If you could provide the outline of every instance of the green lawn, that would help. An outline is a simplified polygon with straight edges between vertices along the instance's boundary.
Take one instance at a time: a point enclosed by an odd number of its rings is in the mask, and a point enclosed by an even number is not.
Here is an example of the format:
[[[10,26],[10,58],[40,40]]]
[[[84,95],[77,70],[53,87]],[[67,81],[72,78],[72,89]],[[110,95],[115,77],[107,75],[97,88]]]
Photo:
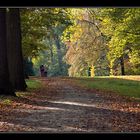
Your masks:
[[[41,87],[41,82],[38,80],[27,79],[26,82],[28,89],[37,89]]]
[[[41,82],[38,80],[27,79],[26,81],[27,87],[27,91],[22,92],[22,91],[15,92],[17,93],[15,94],[19,97],[23,97],[27,95],[28,95],[32,94],[30,93],[41,88]]]
[[[89,88],[99,89],[108,91],[112,91],[121,95],[129,96],[132,97],[136,98],[140,98],[140,81],[128,80],[124,79],[120,79],[112,77],[97,77],[93,78],[79,78],[77,79],[79,83]]]

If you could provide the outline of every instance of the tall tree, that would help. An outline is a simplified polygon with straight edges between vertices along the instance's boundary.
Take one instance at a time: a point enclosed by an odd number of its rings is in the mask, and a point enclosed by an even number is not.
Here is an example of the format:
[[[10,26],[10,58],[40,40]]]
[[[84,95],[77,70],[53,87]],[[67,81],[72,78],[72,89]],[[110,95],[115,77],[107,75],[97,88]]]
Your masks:
[[[21,39],[21,34],[20,17],[20,13],[19,8],[9,8],[7,14],[7,46],[8,60],[9,72],[10,76],[10,80],[13,86],[16,90],[23,90],[23,92],[26,88],[26,84],[24,78],[23,60],[22,52]]]
[[[0,8],[0,94],[11,95],[15,95],[14,92],[14,91],[10,82],[9,77],[8,65],[7,58],[6,40],[6,9],[4,8]]]
[[[99,25],[100,25],[98,20],[97,20],[91,15],[90,10],[84,9],[75,9],[75,12],[74,10],[72,11],[75,23],[70,29],[68,32],[70,32],[70,39],[69,48],[65,57],[67,61],[71,66],[69,70],[69,75],[72,76],[86,76],[88,72],[87,73],[88,67],[89,67],[97,65],[98,59],[101,59],[102,58],[106,60],[106,59],[103,54],[103,52],[105,53],[107,52],[105,43],[104,38],[100,30]],[[105,62],[104,61],[100,61],[98,68],[100,68],[100,71],[104,71],[103,69],[107,68],[107,63],[104,65],[101,64]],[[97,73],[100,75],[102,75],[102,73]],[[95,69],[96,71],[96,66]]]
[[[140,20],[140,9],[138,8],[104,8],[99,10],[97,15],[100,16],[100,20],[102,21],[102,32],[107,36],[108,40],[108,44],[109,50],[108,57],[111,63],[111,68],[114,67],[115,64],[117,64],[116,61],[117,59],[120,63],[120,66],[121,74],[125,74],[126,68],[124,70],[124,64],[126,59],[128,60],[132,67],[129,67],[129,69],[139,67],[140,70],[140,56],[139,58],[140,51],[139,46],[140,42],[139,39],[140,33],[139,35],[140,28],[139,24]],[[123,58],[123,59],[120,58],[124,57]]]
[[[121,71],[121,75],[125,75],[125,69],[124,64],[124,60],[123,55],[120,59]]]
[[[21,15],[22,19],[22,24],[23,46],[23,50],[24,56],[33,58],[33,62],[35,57],[38,62],[38,64],[44,60],[48,59],[47,60],[44,64],[49,65],[49,69],[55,73],[50,73],[53,75],[62,75],[67,72],[66,71],[66,67],[64,61],[63,63],[63,58],[66,48],[65,48],[61,38],[64,31],[71,23],[69,17],[68,10],[65,8],[42,8],[38,9],[29,9],[23,10]],[[46,58],[42,59],[42,55],[46,55]]]

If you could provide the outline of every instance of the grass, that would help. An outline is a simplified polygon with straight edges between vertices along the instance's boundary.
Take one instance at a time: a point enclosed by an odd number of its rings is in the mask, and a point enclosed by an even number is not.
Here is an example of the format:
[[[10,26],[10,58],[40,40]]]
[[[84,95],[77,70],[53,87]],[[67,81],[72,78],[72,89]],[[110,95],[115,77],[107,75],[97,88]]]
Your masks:
[[[137,98],[139,98],[140,100],[140,81],[129,80],[112,77],[96,77],[94,78],[78,78],[78,81],[83,85],[89,88],[98,89],[109,91],[112,91],[121,95]]]
[[[26,82],[28,89],[39,89],[41,86],[41,82],[39,80],[35,80],[29,79],[27,80],[26,81]]]
[[[31,79],[27,79],[26,81],[27,87],[27,91],[17,91],[16,93],[17,97],[23,97],[27,95],[29,95],[34,91],[40,89],[42,85],[40,81],[39,80]],[[0,106],[3,105],[11,105],[13,100],[14,100],[14,97],[2,95],[0,95]]]
[[[25,95],[29,95],[30,93],[31,92],[35,90],[37,90],[41,88],[41,82],[38,80],[27,79],[26,81],[27,87],[27,91],[23,92],[19,91],[21,92],[16,92],[16,95],[19,97],[24,97]]]

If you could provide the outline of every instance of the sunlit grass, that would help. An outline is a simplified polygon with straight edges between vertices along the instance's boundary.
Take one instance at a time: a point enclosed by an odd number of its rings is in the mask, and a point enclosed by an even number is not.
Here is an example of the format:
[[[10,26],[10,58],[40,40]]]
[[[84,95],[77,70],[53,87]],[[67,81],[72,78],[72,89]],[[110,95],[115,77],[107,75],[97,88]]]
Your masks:
[[[96,77],[94,78],[78,78],[80,83],[81,84],[89,88],[96,89],[100,89],[106,91],[113,91],[114,93],[118,93],[118,94],[132,97],[136,98],[140,98],[140,81],[136,81],[123,79],[112,77]]]
[[[41,82],[38,80],[27,79],[26,81],[27,87],[27,91],[23,92],[19,91],[21,92],[16,92],[16,95],[19,97],[24,97],[25,95],[29,95],[30,93],[31,92],[35,90],[37,90],[41,88]]]
[[[20,98],[24,97],[23,98],[28,95],[30,96],[32,93],[33,92],[36,90],[36,91],[40,89],[42,85],[40,81],[39,80],[27,79],[26,82],[27,86],[27,90],[25,91],[16,91],[16,96],[18,97],[22,97]],[[12,96],[0,95],[0,104],[3,105],[11,105],[14,100],[15,102],[15,97]]]
[[[35,80],[29,79],[27,80],[26,81],[26,82],[28,89],[37,89],[41,87],[41,82],[39,80]]]
[[[140,76],[138,75],[126,75],[124,76],[95,76],[95,78],[112,78],[125,79],[129,80],[140,81]]]

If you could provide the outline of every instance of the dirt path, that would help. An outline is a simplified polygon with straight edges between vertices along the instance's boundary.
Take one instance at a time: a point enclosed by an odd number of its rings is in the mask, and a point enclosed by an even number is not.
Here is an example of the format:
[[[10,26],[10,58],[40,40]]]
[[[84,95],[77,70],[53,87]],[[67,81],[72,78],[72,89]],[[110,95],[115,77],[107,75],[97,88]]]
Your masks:
[[[73,83],[70,79],[64,78],[51,78],[47,79],[41,79],[44,86],[39,92],[32,93],[31,95],[23,98],[23,102],[18,101],[15,103],[15,107],[8,115],[7,113],[8,119],[1,119],[0,126],[0,131],[12,131],[17,132],[22,131],[26,132],[27,131],[33,131],[53,133],[76,132],[120,132],[140,132],[140,107],[138,103],[130,101],[124,98],[120,97],[116,95],[113,96],[109,94],[103,94],[99,92],[92,92],[87,90],[83,88],[80,88]],[[4,115],[2,112],[0,115]]]

